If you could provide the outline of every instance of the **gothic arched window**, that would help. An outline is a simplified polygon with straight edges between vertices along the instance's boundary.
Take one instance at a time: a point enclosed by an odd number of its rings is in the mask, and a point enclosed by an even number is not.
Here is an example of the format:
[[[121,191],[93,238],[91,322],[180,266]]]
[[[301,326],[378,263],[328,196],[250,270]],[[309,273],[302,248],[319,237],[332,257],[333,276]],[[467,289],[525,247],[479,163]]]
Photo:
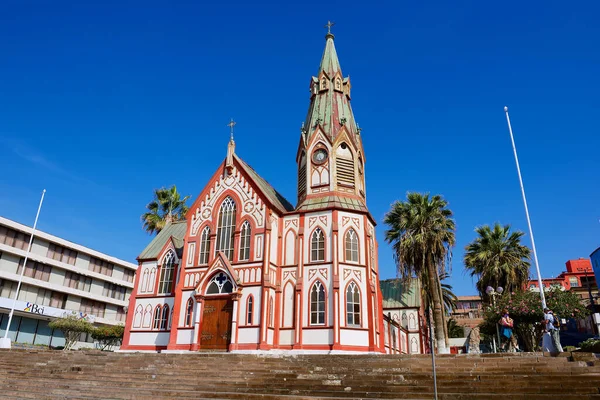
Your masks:
[[[320,281],[316,281],[313,285],[310,292],[310,325],[316,325],[325,324],[325,289]]]
[[[192,326],[193,318],[194,300],[190,297],[187,302],[186,308],[185,321],[184,326],[188,327]]]
[[[136,307],[133,323],[133,327],[135,328],[137,328],[141,327],[143,314],[143,307],[141,304]]]
[[[319,227],[313,233],[311,239],[311,261],[325,261],[325,240],[323,232]]]
[[[239,261],[245,261],[249,260],[250,256],[250,248],[251,228],[250,224],[247,220],[242,224],[240,240]]]
[[[156,330],[160,329],[161,323],[161,307],[160,305],[155,308],[155,309],[153,317],[153,329]]]
[[[346,305],[347,325],[360,325],[361,321],[360,314],[361,314],[360,307],[360,291],[358,287],[355,282],[351,282],[348,286],[346,292]]]
[[[401,323],[403,328],[408,329],[408,320],[406,312],[402,312]]]
[[[233,285],[228,276],[222,272],[221,272],[214,275],[210,282],[206,291],[206,294],[218,294],[231,293],[233,290]]]
[[[253,296],[249,296],[247,302],[247,313],[246,324],[248,325],[252,325],[253,323]]]
[[[222,251],[229,260],[233,260],[234,234],[236,223],[236,205],[233,199],[227,196],[221,205],[219,213],[217,236],[216,251]]]
[[[160,269],[160,276],[158,292],[160,294],[170,294],[172,290],[174,273],[174,266],[175,256],[173,251],[169,251],[163,259],[162,265]]]
[[[358,255],[358,236],[354,229],[350,228],[347,232],[345,236],[345,258],[347,262],[359,262]]]
[[[269,319],[269,327],[273,328],[274,326],[274,306],[273,297],[271,296],[269,300],[269,315],[268,313]]]
[[[169,307],[166,303],[162,308],[162,311],[160,323],[160,330],[166,330],[167,328],[169,316]]]
[[[210,249],[210,227],[206,226],[202,232],[200,242],[199,261],[199,265],[208,264],[209,253]]]

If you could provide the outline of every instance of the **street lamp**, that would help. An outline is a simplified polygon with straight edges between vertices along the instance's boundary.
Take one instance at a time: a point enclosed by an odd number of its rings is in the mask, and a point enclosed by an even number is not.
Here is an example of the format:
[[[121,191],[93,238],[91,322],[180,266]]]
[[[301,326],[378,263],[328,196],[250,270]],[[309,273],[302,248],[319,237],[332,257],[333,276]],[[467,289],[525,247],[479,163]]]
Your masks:
[[[495,290],[493,287],[489,286],[486,289],[486,294],[492,298],[492,303],[495,309],[495,296],[499,296],[503,293],[504,289],[501,287],[497,287]],[[498,323],[495,324],[496,328],[498,341],[498,347],[500,347],[501,343],[500,333],[499,332]],[[494,351],[496,352],[495,340],[493,340],[494,346]]]
[[[495,307],[495,296],[501,295],[503,293],[504,289],[501,287],[499,287],[495,289],[493,287],[489,286],[486,289],[486,294],[487,292],[488,296],[492,297],[493,304]]]

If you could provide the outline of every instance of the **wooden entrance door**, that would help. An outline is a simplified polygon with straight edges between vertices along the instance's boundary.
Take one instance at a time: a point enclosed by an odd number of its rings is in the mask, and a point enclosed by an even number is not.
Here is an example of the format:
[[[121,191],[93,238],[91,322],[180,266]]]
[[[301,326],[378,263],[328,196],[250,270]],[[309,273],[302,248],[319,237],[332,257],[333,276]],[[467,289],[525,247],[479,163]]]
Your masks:
[[[204,298],[202,329],[200,336],[200,349],[211,350],[227,350],[230,343],[231,337],[233,302],[232,298],[229,296],[225,298]]]

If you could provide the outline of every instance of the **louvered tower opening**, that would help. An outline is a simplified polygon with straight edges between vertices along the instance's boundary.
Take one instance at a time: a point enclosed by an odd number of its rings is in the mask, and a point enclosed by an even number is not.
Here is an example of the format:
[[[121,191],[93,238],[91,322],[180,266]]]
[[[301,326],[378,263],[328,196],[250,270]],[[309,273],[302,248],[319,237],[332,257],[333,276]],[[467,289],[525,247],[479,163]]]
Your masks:
[[[354,187],[355,183],[354,162],[352,154],[348,147],[344,142],[338,148],[336,152],[337,184],[343,186]]]
[[[304,152],[301,156],[301,157],[299,165],[298,178],[298,196],[299,198],[303,196],[306,192],[307,179],[306,164],[306,158]]]

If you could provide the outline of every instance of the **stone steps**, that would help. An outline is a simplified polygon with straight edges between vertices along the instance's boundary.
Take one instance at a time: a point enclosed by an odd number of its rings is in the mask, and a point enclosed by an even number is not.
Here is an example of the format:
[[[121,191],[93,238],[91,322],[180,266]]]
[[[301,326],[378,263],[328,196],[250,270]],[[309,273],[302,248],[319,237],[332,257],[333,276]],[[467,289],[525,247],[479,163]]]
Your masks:
[[[323,400],[339,398],[350,399],[430,399],[434,396],[430,356],[337,355],[264,356],[233,354],[170,354],[26,351],[0,351],[0,392],[4,398],[157,399],[186,398],[270,400],[274,399]],[[439,400],[489,399],[546,400],[570,399],[600,400],[600,366],[593,355],[581,355],[576,363],[565,357],[548,357],[541,354],[520,354],[511,355],[475,356],[441,356],[436,360]]]

